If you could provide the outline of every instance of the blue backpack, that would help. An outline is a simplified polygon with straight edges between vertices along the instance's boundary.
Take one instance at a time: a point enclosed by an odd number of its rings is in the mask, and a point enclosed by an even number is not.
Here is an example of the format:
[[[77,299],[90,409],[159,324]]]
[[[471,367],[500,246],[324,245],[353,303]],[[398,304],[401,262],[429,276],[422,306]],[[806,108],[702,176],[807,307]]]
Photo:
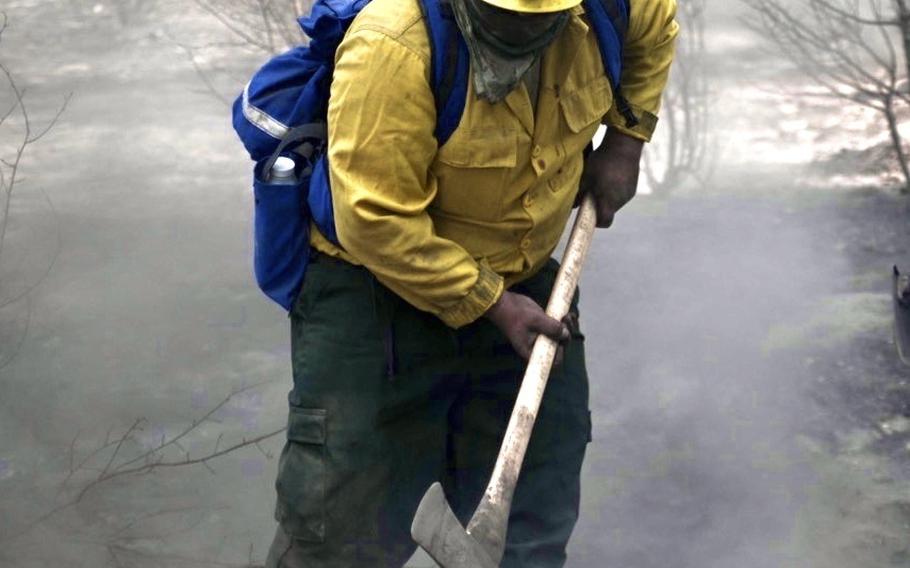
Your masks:
[[[257,71],[233,105],[233,126],[254,161],[254,271],[258,284],[265,294],[289,311],[302,284],[309,256],[309,232],[311,219],[327,239],[338,244],[328,175],[326,118],[335,53],[352,21],[371,0],[316,0],[309,15],[299,19],[299,24],[311,41],[273,58]],[[431,49],[431,77],[437,112],[435,136],[440,146],[444,145],[460,123],[468,92],[469,58],[467,46],[455,22],[448,0],[419,0],[424,16]],[[601,55],[617,101],[617,107],[631,127],[638,123],[620,90],[623,45],[630,9],[628,0],[583,0],[586,13],[598,39]],[[275,162],[280,156],[291,157],[296,165],[293,185],[270,184],[270,173]]]

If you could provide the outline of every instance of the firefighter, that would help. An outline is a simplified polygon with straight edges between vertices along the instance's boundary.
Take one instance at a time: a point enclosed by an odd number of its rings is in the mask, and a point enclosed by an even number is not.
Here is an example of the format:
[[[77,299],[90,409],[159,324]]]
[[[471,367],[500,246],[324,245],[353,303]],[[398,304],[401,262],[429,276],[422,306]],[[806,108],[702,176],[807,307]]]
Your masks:
[[[591,431],[583,336],[578,327],[578,295],[567,321],[552,320],[543,311],[559,265],[551,258],[580,192],[594,195],[600,227],[610,227],[616,213],[635,195],[643,144],[651,138],[674,52],[676,0],[633,0],[625,38],[621,93],[614,92],[581,0],[450,0],[449,5],[470,53],[470,78],[465,109],[457,129],[441,148],[433,137],[437,114],[429,81],[431,68],[429,43],[419,0],[371,0],[351,26],[337,52],[328,111],[330,180],[339,247],[313,227],[311,265],[290,315],[294,388],[289,394],[288,440],[279,459],[276,514],[279,526],[267,559],[268,568],[401,567],[416,549],[408,533],[416,506],[431,482],[442,481],[452,508],[465,524],[480,499],[493,466],[534,338],[542,333],[562,342],[561,362],[552,373],[514,498],[503,567],[559,567],[566,561],[566,547],[579,513],[581,466]],[[608,126],[603,144],[587,156],[585,150],[601,123]]]

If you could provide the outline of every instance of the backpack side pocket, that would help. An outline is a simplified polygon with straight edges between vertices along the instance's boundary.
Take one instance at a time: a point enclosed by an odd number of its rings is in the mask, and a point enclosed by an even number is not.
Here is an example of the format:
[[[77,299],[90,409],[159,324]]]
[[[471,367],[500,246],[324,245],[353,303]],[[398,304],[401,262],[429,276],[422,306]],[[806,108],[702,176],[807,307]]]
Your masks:
[[[254,271],[257,282],[263,292],[286,310],[290,310],[302,284],[307,265],[309,249],[310,214],[307,204],[307,194],[310,177],[309,173],[300,175],[295,183],[278,184],[265,182],[262,170],[269,160],[262,160],[256,166],[253,186],[255,203],[254,224]]]

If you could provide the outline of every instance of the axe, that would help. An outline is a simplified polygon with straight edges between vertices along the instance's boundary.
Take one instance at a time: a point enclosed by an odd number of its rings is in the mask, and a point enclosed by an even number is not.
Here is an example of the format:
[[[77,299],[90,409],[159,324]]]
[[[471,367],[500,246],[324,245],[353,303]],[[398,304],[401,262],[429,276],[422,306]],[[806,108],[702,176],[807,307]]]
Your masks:
[[[412,538],[443,568],[498,568],[504,553],[507,525],[514,491],[557,349],[557,343],[544,335],[539,335],[534,344],[530,358],[492,475],[484,495],[469,522],[466,530],[461,526],[446,500],[442,487],[438,482],[433,484],[420,502],[411,527]],[[593,198],[587,194],[581,204],[546,311],[550,317],[560,320],[567,315],[596,224],[596,216]]]

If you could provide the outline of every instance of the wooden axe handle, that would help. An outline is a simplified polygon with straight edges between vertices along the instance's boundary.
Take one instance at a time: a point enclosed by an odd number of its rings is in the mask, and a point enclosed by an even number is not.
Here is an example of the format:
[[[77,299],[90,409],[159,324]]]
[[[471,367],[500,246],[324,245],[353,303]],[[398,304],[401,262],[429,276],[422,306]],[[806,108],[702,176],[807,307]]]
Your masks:
[[[504,550],[507,525],[512,498],[523,461],[557,349],[557,342],[541,334],[535,342],[493,473],[485,494],[467,527],[467,532],[484,546],[496,562],[500,561]],[[550,317],[560,320],[567,315],[596,226],[596,213],[593,198],[586,194],[580,207],[551,295],[546,312]]]

